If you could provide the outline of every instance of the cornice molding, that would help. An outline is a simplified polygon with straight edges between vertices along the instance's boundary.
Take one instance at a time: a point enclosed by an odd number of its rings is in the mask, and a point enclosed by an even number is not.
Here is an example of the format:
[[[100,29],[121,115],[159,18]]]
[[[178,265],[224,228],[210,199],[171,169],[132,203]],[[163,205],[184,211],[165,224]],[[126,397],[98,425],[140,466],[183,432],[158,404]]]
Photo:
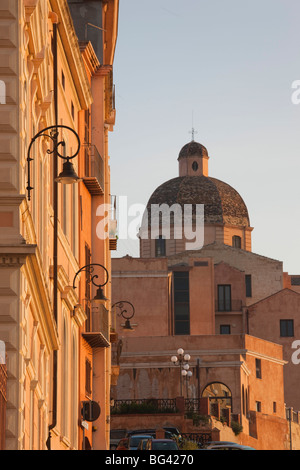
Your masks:
[[[112,65],[100,65],[96,71],[95,71],[94,75],[96,76],[100,76],[105,77],[109,76],[110,72],[111,74],[113,69]]]
[[[86,61],[87,66],[90,71],[91,75],[95,74],[95,72],[99,69],[100,65],[100,63],[92,45],[93,44],[89,41],[85,41],[87,42],[80,42],[79,44],[80,50],[84,60]]]
[[[57,14],[59,19],[58,28],[59,35],[62,43],[63,50],[66,56],[69,66],[75,85],[80,104],[83,109],[87,109],[92,104],[93,100],[89,83],[80,50],[76,33],[74,27],[67,0],[50,0],[50,4],[53,12]]]

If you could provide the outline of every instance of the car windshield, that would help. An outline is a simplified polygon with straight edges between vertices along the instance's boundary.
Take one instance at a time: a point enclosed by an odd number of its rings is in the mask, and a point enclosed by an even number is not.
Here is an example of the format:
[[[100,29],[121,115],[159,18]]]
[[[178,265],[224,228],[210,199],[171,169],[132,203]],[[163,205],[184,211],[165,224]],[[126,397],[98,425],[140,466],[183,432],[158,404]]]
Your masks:
[[[142,439],[144,439],[148,437],[150,438],[150,436],[134,436],[130,438],[130,447],[138,447],[139,443]]]
[[[152,447],[153,450],[178,450],[177,444],[174,442],[153,442]]]

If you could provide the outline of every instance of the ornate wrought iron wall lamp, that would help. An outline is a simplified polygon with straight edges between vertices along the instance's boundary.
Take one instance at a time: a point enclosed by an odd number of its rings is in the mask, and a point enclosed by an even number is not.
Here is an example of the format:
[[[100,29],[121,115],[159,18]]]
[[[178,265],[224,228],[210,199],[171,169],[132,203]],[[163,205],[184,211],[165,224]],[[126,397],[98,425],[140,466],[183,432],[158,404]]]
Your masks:
[[[109,274],[107,270],[103,265],[95,263],[93,263],[83,267],[76,273],[74,278],[73,281],[73,288],[76,289],[75,282],[77,277],[80,273],[84,271],[88,273],[91,276],[87,278],[87,283],[92,284],[96,287],[97,287],[96,295],[95,296],[92,300],[96,303],[104,304],[108,299],[105,296],[102,288],[108,283],[109,279]],[[99,267],[104,270],[105,274],[105,279],[104,283],[101,284],[95,281],[99,277],[98,274],[93,274],[95,270],[95,267]]]
[[[132,319],[135,313],[135,309],[132,303],[131,303],[127,301],[119,301],[114,304],[113,304],[111,308],[117,307],[120,310],[116,315],[125,319],[125,324],[123,327],[124,330],[134,330],[130,322],[130,319]],[[129,311],[127,310],[126,305],[130,306],[129,307]]]
[[[71,184],[80,181],[80,179],[77,175],[74,168],[73,163],[70,161],[78,155],[80,148],[80,140],[78,135],[75,130],[67,126],[63,125],[54,125],[46,128],[42,130],[33,137],[30,144],[28,148],[27,157],[27,172],[28,180],[26,189],[28,196],[28,200],[32,199],[31,198],[31,193],[32,189],[34,189],[31,185],[31,171],[30,164],[33,159],[31,156],[31,151],[34,144],[38,138],[42,137],[49,138],[53,143],[53,148],[47,150],[47,154],[54,154],[54,157],[58,157],[64,160],[62,172],[55,178],[55,182],[60,182],[64,184]],[[58,140],[59,134],[59,129],[63,129],[69,131],[75,136],[77,144],[76,152],[73,155],[69,156],[62,155],[59,151],[60,146],[61,147],[65,148],[65,140]]]

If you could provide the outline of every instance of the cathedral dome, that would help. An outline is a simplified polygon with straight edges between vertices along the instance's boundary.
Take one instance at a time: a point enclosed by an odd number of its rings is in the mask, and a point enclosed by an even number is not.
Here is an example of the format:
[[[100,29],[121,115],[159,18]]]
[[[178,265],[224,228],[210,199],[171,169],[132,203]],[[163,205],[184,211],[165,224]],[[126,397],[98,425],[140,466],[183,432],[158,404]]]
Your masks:
[[[251,234],[252,230],[246,205],[239,193],[230,185],[208,175],[208,164],[209,156],[207,150],[203,145],[193,141],[183,146],[178,155],[179,176],[165,182],[155,189],[150,198],[143,216],[142,225],[139,232],[141,257],[155,257],[168,256],[188,250],[200,249],[204,246],[214,243],[223,243],[239,249],[251,251]],[[202,211],[197,210],[197,205],[204,205],[204,228],[201,223]]]
[[[223,224],[244,227],[250,227],[249,217],[247,208],[242,198],[236,190],[229,185],[217,179],[203,175],[201,176],[183,176],[172,179],[162,184],[154,191],[147,204],[147,209],[150,210],[152,204],[166,204],[171,207],[174,204],[180,204],[182,208],[186,204],[204,204],[204,221],[208,224]]]

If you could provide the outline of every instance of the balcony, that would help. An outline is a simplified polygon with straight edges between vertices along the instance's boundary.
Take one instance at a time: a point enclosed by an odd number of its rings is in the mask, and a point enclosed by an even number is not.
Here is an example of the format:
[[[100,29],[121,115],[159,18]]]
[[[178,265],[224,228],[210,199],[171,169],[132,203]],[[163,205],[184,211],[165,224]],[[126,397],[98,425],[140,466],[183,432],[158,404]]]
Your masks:
[[[241,312],[242,310],[242,300],[238,299],[232,299],[234,300],[228,299],[224,300],[217,300],[215,304],[215,311],[219,313],[224,313],[224,314],[232,312]]]
[[[84,153],[84,172],[83,181],[85,185],[89,191],[91,195],[100,195],[104,194],[104,162],[102,158],[95,145],[91,145],[83,144],[82,148]]]
[[[91,321],[92,320],[91,324],[88,328],[89,331],[82,333],[82,336],[92,348],[105,348],[110,346],[109,318],[109,313],[107,309],[102,305],[93,308]]]
[[[112,250],[117,250],[117,221],[116,214],[117,210],[116,207],[117,201],[117,197],[113,195],[111,197],[111,210],[109,224],[109,249]]]

